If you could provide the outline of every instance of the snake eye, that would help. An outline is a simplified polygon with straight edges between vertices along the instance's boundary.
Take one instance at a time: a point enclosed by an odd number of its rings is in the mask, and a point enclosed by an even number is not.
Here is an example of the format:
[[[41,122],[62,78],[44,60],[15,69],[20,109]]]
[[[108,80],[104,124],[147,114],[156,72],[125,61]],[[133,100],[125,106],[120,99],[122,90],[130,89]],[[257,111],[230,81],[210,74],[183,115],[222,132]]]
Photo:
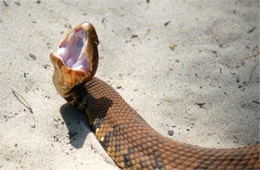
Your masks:
[[[89,71],[89,63],[87,53],[88,37],[88,33],[82,28],[78,28],[80,29],[75,29],[69,33],[69,34],[63,41],[61,45],[56,54],[61,57],[66,66],[70,67],[69,68],[81,70],[86,71],[86,72]]]

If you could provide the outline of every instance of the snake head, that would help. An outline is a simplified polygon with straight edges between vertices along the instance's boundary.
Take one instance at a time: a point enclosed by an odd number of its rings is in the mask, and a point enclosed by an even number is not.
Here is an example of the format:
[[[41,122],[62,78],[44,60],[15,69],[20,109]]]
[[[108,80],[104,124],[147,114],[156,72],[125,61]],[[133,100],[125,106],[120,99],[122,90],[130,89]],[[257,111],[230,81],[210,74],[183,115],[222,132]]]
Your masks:
[[[57,51],[57,52],[50,54],[50,58],[52,63],[54,67],[53,81],[55,86],[57,90],[62,96],[66,98],[70,91],[76,86],[85,83],[91,79],[94,75],[97,69],[98,61],[98,51],[97,47],[99,43],[97,35],[95,29],[91,23],[87,22],[83,22],[83,23],[77,26],[67,33],[67,34],[61,42]]]

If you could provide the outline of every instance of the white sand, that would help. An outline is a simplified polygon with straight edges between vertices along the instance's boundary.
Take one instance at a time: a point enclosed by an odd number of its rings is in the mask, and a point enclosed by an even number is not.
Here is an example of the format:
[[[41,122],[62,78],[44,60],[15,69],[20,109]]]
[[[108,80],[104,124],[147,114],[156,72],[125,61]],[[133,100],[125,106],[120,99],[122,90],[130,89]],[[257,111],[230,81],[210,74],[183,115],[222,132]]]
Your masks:
[[[153,127],[163,135],[168,136],[168,131],[173,129],[174,133],[170,138],[187,143],[208,147],[223,148],[243,146],[257,142],[259,138],[259,56],[248,57],[259,53],[259,1],[255,0],[247,1],[209,1],[205,0],[189,1],[173,1],[146,0],[124,2],[120,1],[88,1],[84,0],[70,1],[35,1],[10,0],[0,1],[0,57],[1,61],[0,76],[1,88],[0,103],[0,169],[118,169],[101,147],[88,127],[84,114],[80,113],[66,103],[57,93],[52,83],[51,77],[53,70],[49,58],[49,54],[57,49],[58,44],[68,30],[85,20],[93,23],[99,36],[100,42],[99,48],[100,56],[99,68],[96,76],[110,83],[140,114]],[[32,107],[36,120],[26,107],[18,101],[12,92],[11,87],[16,88]],[[175,44],[174,51],[169,48],[171,43]],[[36,122],[36,128],[32,127]],[[201,109],[198,104],[202,104]]]

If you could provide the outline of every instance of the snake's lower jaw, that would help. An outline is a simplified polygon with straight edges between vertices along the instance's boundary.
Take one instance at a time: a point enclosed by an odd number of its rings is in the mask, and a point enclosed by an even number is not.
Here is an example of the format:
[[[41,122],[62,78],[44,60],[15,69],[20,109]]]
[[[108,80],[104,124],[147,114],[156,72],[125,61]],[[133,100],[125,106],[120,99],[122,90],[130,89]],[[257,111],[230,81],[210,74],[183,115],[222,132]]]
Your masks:
[[[97,47],[98,43],[98,38],[95,29],[92,24],[88,22],[84,22],[71,30],[65,37],[61,42],[57,51],[57,52],[49,54],[54,67],[53,81],[58,92],[64,97],[66,96],[73,87],[80,84],[85,83],[93,77],[96,71],[98,63],[98,51]]]
[[[64,63],[60,56],[57,56],[56,53],[51,53],[50,57],[54,67],[53,80],[55,87],[59,93],[62,97],[66,98],[67,94],[69,94],[71,89],[75,86],[86,82],[93,77],[92,76],[89,72],[87,72],[82,70],[78,70],[67,67]]]

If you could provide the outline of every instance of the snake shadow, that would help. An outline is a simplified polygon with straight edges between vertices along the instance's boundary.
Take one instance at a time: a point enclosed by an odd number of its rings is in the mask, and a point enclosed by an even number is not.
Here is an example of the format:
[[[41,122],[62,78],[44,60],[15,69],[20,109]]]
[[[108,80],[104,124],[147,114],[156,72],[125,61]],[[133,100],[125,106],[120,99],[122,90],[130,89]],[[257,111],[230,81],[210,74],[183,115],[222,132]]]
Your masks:
[[[60,109],[60,112],[68,129],[68,133],[71,145],[76,148],[78,149],[82,147],[85,141],[88,134],[92,132],[93,126],[92,128],[90,127],[86,113],[82,111],[80,111],[71,105],[67,103],[63,105],[62,105]],[[103,119],[107,113],[107,112],[111,106],[112,106],[113,102],[112,100],[106,97],[103,97],[96,99],[89,95],[89,100],[93,101],[91,106],[87,106],[92,110],[98,111],[100,113],[94,116],[97,118],[100,120],[104,120]],[[93,128],[95,128],[100,124],[98,124]]]
[[[70,141],[70,143],[73,147],[78,149],[82,147],[85,141],[88,134],[92,132],[90,127],[87,121],[87,117],[85,113],[78,110],[74,107],[67,103],[63,105],[62,105],[60,109],[60,111],[62,118],[63,118],[67,128],[68,128],[68,134]]]

